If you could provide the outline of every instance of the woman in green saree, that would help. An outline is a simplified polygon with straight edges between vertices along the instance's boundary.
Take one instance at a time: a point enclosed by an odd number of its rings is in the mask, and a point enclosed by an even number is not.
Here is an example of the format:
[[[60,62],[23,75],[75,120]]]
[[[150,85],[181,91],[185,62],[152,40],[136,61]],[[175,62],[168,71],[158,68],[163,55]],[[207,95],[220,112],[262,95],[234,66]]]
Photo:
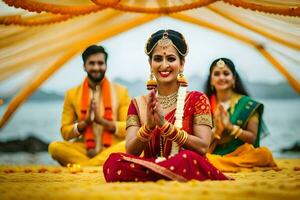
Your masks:
[[[213,136],[209,151],[210,153],[206,155],[210,162],[222,171],[238,171],[246,168],[261,167],[276,167],[271,151],[265,147],[260,147],[260,139],[267,134],[267,130],[262,120],[263,109],[263,105],[249,97],[245,89],[232,61],[226,58],[218,58],[211,64],[210,71],[206,86],[206,93],[210,100],[211,105],[214,118]]]

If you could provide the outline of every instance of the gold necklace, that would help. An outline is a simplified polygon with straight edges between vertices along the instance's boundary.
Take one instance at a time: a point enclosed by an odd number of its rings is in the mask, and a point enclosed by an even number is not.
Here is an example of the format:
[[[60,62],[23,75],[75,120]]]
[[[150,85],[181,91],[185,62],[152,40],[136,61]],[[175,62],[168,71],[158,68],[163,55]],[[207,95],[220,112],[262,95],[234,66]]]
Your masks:
[[[158,93],[157,98],[163,109],[166,109],[170,107],[175,103],[177,102],[178,92],[177,90],[176,92],[166,96],[163,96],[159,94]]]

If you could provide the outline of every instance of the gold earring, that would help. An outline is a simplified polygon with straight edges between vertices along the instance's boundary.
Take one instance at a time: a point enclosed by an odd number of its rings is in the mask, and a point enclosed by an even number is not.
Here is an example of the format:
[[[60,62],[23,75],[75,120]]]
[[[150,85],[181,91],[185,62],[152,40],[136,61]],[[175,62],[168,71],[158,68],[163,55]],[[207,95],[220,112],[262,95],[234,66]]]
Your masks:
[[[235,86],[235,82],[233,82],[233,85],[232,87],[234,90]]]
[[[211,90],[213,93],[214,89],[214,86],[212,84],[211,86]]]
[[[183,72],[181,71],[180,71],[177,78],[177,82],[178,82],[180,86],[187,87],[188,85],[188,83],[184,76]]]
[[[146,84],[147,88],[147,90],[151,90],[156,88],[157,87],[157,83],[154,77],[153,72],[151,72],[150,76]]]

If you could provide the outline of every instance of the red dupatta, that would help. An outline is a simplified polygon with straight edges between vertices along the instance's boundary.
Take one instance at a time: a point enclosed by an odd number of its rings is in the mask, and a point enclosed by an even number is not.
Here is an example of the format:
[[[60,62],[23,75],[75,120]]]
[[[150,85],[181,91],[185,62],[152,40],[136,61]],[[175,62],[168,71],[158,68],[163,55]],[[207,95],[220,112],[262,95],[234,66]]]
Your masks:
[[[217,99],[215,94],[211,95],[209,99],[210,101],[211,108],[212,112],[212,114],[215,113],[215,112],[217,108]]]

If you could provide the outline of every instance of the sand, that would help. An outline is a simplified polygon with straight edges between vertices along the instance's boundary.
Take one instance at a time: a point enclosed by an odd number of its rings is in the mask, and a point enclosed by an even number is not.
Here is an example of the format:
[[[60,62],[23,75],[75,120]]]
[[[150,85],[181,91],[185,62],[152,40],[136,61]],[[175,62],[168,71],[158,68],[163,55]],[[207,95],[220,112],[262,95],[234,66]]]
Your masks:
[[[157,182],[149,182],[143,183],[139,182],[127,183],[105,183],[101,167],[83,167],[80,172],[71,173],[69,169],[56,166],[0,166],[0,200],[11,199],[88,199],[98,199],[155,199],[159,200],[168,199],[189,199],[193,200],[198,199],[204,200],[223,199],[261,199],[266,200],[271,199],[290,200],[295,199],[300,200],[300,159],[277,159],[276,161],[281,170],[277,171],[272,170],[264,171],[252,169],[245,172],[231,173],[225,173],[234,178],[234,181],[207,181],[201,182],[192,180],[186,183],[181,183],[173,181],[167,181],[161,180]]]

